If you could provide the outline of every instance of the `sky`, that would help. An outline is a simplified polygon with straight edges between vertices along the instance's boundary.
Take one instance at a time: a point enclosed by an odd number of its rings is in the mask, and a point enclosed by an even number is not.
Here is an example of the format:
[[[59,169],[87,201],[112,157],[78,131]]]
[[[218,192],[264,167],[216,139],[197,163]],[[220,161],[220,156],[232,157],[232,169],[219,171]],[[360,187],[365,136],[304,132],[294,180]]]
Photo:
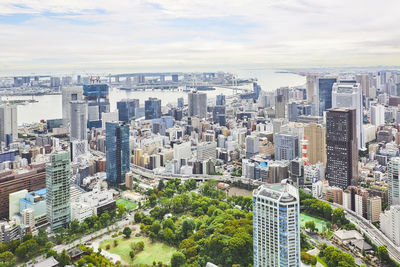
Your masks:
[[[399,20],[400,0],[261,0],[257,1],[245,0],[60,0],[0,0],[0,74],[75,72],[105,72],[110,73],[156,71],[199,71],[244,68],[250,69],[269,68],[306,68],[311,67],[400,65],[400,33]]]

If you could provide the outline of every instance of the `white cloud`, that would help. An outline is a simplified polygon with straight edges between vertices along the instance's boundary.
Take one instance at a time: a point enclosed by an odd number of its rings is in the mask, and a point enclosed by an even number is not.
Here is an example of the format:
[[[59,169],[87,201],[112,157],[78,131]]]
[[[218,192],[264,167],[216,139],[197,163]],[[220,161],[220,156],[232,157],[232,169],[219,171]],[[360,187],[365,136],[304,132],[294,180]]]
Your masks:
[[[20,0],[17,5],[12,0],[1,0],[0,5],[0,74],[24,71],[37,72],[49,72],[82,70],[127,71],[131,70],[208,69],[228,67],[275,67],[323,66],[342,65],[394,65],[400,63],[400,32],[397,13],[400,8],[400,2],[396,0],[380,2],[374,0],[332,1],[300,0],[270,0],[266,1],[236,0],[138,0],[134,1],[126,0]]]

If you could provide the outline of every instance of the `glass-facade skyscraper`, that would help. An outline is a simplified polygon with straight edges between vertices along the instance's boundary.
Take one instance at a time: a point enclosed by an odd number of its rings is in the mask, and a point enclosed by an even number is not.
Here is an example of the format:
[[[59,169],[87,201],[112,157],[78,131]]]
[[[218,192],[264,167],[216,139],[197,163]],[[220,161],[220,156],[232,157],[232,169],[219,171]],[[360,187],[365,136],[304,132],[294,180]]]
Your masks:
[[[332,108],[332,88],[333,84],[337,82],[337,78],[335,77],[318,77],[317,80],[317,84],[318,104],[317,102],[318,108],[318,115],[321,116],[323,115],[323,112],[331,108]]]
[[[149,99],[145,101],[145,119],[147,120],[152,119],[156,119],[161,118],[162,115],[161,110],[161,100],[156,98],[149,98]]]
[[[63,151],[61,152],[56,152],[50,156],[50,162],[46,166],[46,197],[47,215],[47,219],[50,224],[52,231],[56,230],[62,227],[66,227],[70,222],[70,156],[68,152]]]
[[[114,185],[117,185],[125,182],[125,175],[130,169],[130,158],[129,135],[129,125],[124,123],[114,122],[106,122],[106,164],[107,182]]]
[[[298,189],[290,184],[286,184],[284,179],[283,184],[266,184],[261,186],[253,192],[253,243],[254,267],[263,267],[300,266],[300,208]]]
[[[101,114],[110,112],[110,105],[108,97],[109,93],[109,86],[106,84],[91,84],[83,86],[83,94],[88,103],[88,127],[89,129],[93,127],[97,128],[101,128],[102,126]]]
[[[138,108],[139,108],[139,99],[124,99],[122,100],[117,102],[117,105],[119,120],[120,121],[128,123],[132,120],[135,119],[135,109]]]

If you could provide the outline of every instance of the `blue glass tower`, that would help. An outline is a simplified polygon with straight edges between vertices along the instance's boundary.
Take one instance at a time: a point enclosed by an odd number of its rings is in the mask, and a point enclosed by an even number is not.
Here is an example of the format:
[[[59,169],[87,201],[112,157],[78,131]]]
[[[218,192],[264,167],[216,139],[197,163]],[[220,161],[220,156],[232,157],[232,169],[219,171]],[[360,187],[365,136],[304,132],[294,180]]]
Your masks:
[[[145,101],[145,118],[146,120],[153,119],[161,118],[161,100],[156,98],[149,98],[149,99]]]
[[[120,121],[128,123],[132,120],[135,119],[135,109],[139,107],[139,99],[124,99],[122,100],[117,102],[117,105],[119,120]]]
[[[320,77],[318,80],[318,115],[321,116],[323,115],[323,112],[331,108],[332,108],[332,87],[335,82],[336,84],[337,78]]]
[[[97,128],[101,128],[102,123],[101,118],[101,114],[104,112],[110,112],[110,104],[108,99],[109,89],[108,84],[91,84],[87,85],[83,85],[83,94],[88,103],[88,129],[93,127]]]
[[[178,100],[178,108],[183,108],[184,106],[184,100],[181,96],[181,98],[178,98],[177,102]]]
[[[106,122],[106,162],[107,182],[114,185],[117,185],[125,182],[125,175],[130,169],[130,158],[129,135],[129,125],[124,123],[110,122]]]
[[[224,95],[220,94],[222,95],[217,95],[216,98],[216,105],[219,106],[225,106],[226,104],[226,100],[225,95]]]

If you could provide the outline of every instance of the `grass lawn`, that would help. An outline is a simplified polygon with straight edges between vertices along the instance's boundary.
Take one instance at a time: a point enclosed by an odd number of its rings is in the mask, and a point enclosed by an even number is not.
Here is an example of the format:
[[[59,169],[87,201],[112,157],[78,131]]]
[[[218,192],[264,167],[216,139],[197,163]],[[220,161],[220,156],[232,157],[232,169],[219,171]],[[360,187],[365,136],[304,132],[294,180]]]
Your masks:
[[[315,223],[315,225],[319,232],[322,232],[324,225],[326,228],[327,221],[316,218],[302,213],[300,215],[300,223],[302,227],[305,227],[305,223],[308,221],[314,221]]]
[[[125,209],[130,211],[135,209],[138,205],[136,202],[131,201],[120,198],[118,200],[117,198],[116,205],[118,206],[120,204],[124,205]]]
[[[155,260],[158,264],[159,260],[165,264],[169,263],[173,253],[177,250],[176,249],[162,243],[156,241],[151,244],[151,240],[145,237],[132,237],[128,239],[122,238],[124,237],[120,237],[115,239],[119,240],[118,241],[118,246],[116,247],[113,246],[113,239],[106,240],[100,243],[100,248],[105,250],[111,253],[119,255],[126,263],[141,264],[146,264],[151,265]],[[138,242],[142,240],[145,244],[144,250],[136,255],[133,262],[131,260],[129,254],[131,250],[130,245],[133,242]],[[106,245],[110,244],[111,249],[106,250]]]
[[[317,255],[316,257],[317,261],[326,267],[328,267],[326,263]]]

